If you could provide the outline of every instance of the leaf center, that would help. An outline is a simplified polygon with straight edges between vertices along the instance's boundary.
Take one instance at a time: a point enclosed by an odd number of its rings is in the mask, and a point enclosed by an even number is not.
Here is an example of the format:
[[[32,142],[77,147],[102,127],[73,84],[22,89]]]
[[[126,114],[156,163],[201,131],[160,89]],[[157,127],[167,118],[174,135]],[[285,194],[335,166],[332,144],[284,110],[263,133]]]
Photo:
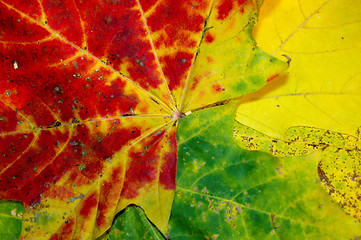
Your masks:
[[[177,111],[174,113],[174,117],[178,119],[180,119],[191,114],[192,112],[193,111],[189,111],[185,113],[184,113]]]

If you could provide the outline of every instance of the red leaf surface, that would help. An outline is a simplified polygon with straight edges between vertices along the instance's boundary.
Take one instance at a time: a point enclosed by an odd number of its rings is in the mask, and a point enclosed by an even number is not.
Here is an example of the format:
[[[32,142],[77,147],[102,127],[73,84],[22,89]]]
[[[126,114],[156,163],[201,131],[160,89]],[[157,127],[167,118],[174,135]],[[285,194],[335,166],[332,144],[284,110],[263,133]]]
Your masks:
[[[195,87],[202,79],[212,78],[213,65],[205,50],[203,56],[209,63],[200,69],[193,78],[190,74],[203,39],[206,45],[218,44],[216,36],[208,33],[207,22],[212,12],[214,21],[225,22],[224,27],[236,23],[228,20],[232,14],[248,12],[253,15],[257,8],[252,1],[229,1],[187,0],[182,1],[122,0],[38,0],[0,0],[0,198],[23,201],[26,209],[21,237],[31,239],[39,238],[64,239],[96,238],[104,233],[111,225],[114,215],[129,204],[137,204],[144,208],[147,215],[163,232],[167,232],[167,224],[174,195],[177,158],[176,125],[182,111],[192,109],[192,105],[185,106],[184,97],[212,92],[212,97],[193,104],[197,108],[240,95],[236,90],[215,84],[201,85],[201,91]],[[246,16],[245,25],[239,27],[244,30],[249,24]],[[248,48],[251,53],[254,49],[250,43]]]

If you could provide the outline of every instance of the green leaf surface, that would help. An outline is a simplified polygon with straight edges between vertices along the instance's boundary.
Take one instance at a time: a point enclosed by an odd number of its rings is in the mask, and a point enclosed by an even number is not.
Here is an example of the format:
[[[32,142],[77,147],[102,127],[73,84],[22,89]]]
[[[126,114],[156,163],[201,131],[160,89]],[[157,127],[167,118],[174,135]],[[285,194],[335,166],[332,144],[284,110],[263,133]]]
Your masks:
[[[316,152],[320,154],[318,166],[318,172],[325,189],[330,196],[343,207],[345,211],[355,218],[361,221],[361,210],[360,206],[361,192],[360,186],[361,178],[361,145],[360,128],[356,131],[355,136],[350,135],[327,130],[308,127],[293,127],[288,129],[284,139],[276,139],[261,133],[242,124],[235,120],[234,133],[234,137],[239,146],[248,150],[258,150],[269,153],[277,157],[294,156],[304,155]]]
[[[177,189],[170,222],[170,228],[171,239],[347,239],[356,238],[361,235],[361,224],[344,212],[340,206],[333,202],[323,188],[317,172],[318,158],[316,154],[296,157],[276,158],[266,153],[244,150],[238,147],[232,136],[235,102],[230,104],[200,111],[181,119],[177,136],[179,143],[179,159],[177,177]]]
[[[24,207],[21,203],[13,201],[0,200],[0,239],[9,240],[18,239],[21,231],[22,219],[24,211]]]
[[[151,223],[146,217],[143,210],[139,207],[132,205],[124,210],[118,217],[116,217],[114,222],[111,228],[107,234],[100,239],[105,240],[120,240],[118,239],[126,240],[143,239],[150,240],[154,239],[155,240],[165,239],[155,226],[151,224]]]

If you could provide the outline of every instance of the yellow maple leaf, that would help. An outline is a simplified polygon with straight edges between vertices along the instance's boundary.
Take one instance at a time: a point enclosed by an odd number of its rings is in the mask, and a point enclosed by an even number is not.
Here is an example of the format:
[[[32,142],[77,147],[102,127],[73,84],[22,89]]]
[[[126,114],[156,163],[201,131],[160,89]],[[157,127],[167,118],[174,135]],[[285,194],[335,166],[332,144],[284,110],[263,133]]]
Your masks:
[[[354,0],[352,4],[339,0],[319,1],[306,1],[266,0],[261,8],[260,21],[253,33],[259,46],[267,52],[277,57],[288,55],[292,60],[291,66],[286,74],[280,76],[260,91],[250,94],[243,98],[242,103],[238,109],[237,120],[246,125],[272,137],[282,138],[289,127],[294,126],[306,126],[327,129],[348,134],[355,135],[357,127],[361,125],[361,112],[359,108],[361,104],[361,64],[359,60],[361,55],[360,47],[361,39],[361,15],[360,0]]]
[[[360,135],[361,115],[359,108],[361,104],[361,75],[359,59],[361,55],[360,47],[361,33],[361,9],[356,7],[361,1],[353,1],[353,4],[347,4],[343,1],[334,0],[309,2],[303,1],[266,0],[261,10],[259,24],[253,32],[259,46],[276,57],[284,55],[293,60],[288,72],[275,79],[264,88],[243,98],[236,117],[235,138],[241,147],[251,150],[259,150],[269,152],[276,156],[283,157],[293,155],[305,155],[322,149],[322,153],[318,158],[318,174],[327,192],[345,209],[347,213],[360,220],[360,192],[359,188],[360,170]]]

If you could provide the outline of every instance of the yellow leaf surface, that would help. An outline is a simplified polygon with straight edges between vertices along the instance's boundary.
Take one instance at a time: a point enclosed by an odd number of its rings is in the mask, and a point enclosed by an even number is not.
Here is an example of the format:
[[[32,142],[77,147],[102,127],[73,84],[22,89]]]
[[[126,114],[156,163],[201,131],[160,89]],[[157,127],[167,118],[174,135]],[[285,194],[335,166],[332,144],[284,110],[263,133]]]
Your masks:
[[[358,131],[358,137],[325,130],[306,127],[295,127],[289,128],[285,134],[285,139],[275,139],[261,133],[245,126],[236,121],[234,127],[234,137],[238,145],[247,150],[257,150],[267,152],[281,158],[292,156],[300,156],[309,154],[313,155],[317,155],[318,173],[319,178],[322,183],[324,188],[334,201],[339,203],[349,215],[361,221],[361,191],[360,187],[361,177],[361,141],[360,128]],[[305,158],[301,162],[303,162]]]
[[[361,54],[361,0],[354,0],[350,2],[339,0],[296,1],[278,0],[265,0],[261,10],[259,23],[253,33],[259,47],[276,57],[287,55],[292,59],[288,72],[274,79],[266,87],[259,91],[248,95],[243,98],[236,117],[238,121],[271,137],[283,139],[287,129],[292,126],[306,126],[327,129],[355,136],[357,127],[361,125],[361,64],[360,60]]]

